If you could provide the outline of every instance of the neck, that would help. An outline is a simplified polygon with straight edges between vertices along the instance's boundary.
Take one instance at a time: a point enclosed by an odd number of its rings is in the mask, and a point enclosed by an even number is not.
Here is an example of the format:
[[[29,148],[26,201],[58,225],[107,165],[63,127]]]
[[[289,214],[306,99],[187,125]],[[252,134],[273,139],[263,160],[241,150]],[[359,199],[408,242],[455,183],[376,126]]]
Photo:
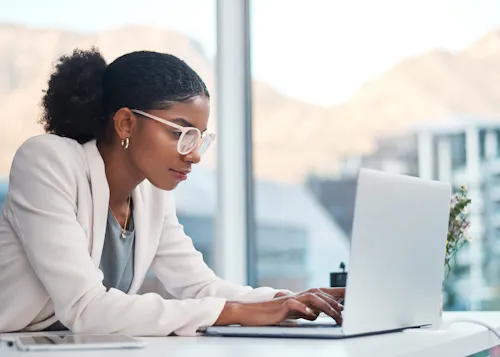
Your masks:
[[[99,144],[97,146],[105,165],[105,172],[110,192],[110,206],[117,207],[127,204],[129,196],[130,196],[137,185],[145,179],[139,176],[130,164],[126,154],[128,153],[122,148],[111,145]]]

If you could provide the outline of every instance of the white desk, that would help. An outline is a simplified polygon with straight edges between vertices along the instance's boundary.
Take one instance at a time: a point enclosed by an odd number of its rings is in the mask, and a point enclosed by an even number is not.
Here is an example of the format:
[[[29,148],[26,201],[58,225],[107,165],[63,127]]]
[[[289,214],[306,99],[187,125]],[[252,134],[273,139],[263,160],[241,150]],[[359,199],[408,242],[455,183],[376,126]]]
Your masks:
[[[315,357],[319,356],[352,357],[374,357],[378,356],[389,357],[401,356],[410,357],[462,357],[488,349],[500,343],[496,336],[481,326],[467,323],[457,323],[451,325],[445,330],[409,330],[404,332],[374,336],[341,340],[280,339],[250,338],[196,337],[176,337],[146,338],[148,344],[146,348],[134,350],[116,350],[61,352],[19,352],[13,347],[8,347],[4,342],[0,346],[0,356],[5,357],[31,356],[42,357],[64,356],[85,357],[167,357],[190,356],[217,357],[276,357],[280,356],[293,357]],[[464,312],[460,313],[444,313],[444,321],[462,318],[471,318],[482,321],[491,325],[500,333],[500,312]]]

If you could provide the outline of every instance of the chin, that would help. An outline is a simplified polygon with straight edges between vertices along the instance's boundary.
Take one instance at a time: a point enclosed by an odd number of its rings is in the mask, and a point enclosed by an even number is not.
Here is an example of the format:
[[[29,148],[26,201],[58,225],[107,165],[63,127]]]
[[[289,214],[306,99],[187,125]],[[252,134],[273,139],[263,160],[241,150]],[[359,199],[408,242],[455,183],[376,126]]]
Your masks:
[[[179,183],[178,182],[170,181],[159,181],[161,182],[150,181],[154,186],[160,189],[165,191],[169,191],[173,190],[177,187]]]

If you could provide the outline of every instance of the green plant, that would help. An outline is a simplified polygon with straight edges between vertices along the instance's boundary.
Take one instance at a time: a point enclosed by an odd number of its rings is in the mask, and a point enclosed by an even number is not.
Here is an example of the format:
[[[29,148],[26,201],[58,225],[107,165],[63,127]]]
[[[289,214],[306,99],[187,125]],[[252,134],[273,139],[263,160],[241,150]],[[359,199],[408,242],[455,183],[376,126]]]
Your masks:
[[[457,252],[466,244],[471,241],[471,237],[468,234],[468,229],[470,226],[468,207],[472,200],[467,196],[468,191],[466,186],[462,185],[458,191],[458,192],[453,195],[450,206],[450,210],[448,232],[446,244],[445,267],[447,270],[447,276],[451,270],[451,260],[455,257]]]

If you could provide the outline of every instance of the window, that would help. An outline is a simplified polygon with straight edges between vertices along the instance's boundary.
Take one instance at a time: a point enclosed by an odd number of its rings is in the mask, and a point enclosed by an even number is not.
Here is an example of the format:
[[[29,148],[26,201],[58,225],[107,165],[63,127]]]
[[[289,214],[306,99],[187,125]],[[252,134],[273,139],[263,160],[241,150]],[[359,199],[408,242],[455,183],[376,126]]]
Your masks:
[[[303,255],[308,286],[327,283],[328,272],[337,270],[340,262],[348,258],[349,213],[353,198],[343,184],[354,180],[360,166],[376,167],[382,170],[412,173],[418,165],[418,154],[426,151],[426,163],[434,178],[438,177],[438,170],[450,170],[442,176],[471,187],[472,205],[481,219],[474,220],[478,232],[484,229],[479,224],[487,221],[481,203],[485,187],[465,170],[467,164],[484,158],[483,113],[500,112],[500,107],[493,112],[489,104],[476,98],[492,98],[499,103],[498,84],[491,76],[493,56],[500,53],[497,49],[498,30],[486,31],[500,28],[500,20],[490,15],[491,11],[500,11],[499,4],[480,5],[476,2],[378,0],[284,2],[279,0],[255,1],[251,1],[253,100],[253,149],[256,180],[274,182],[274,207],[280,206],[284,213],[256,205],[257,215],[263,217],[281,215],[288,224],[304,228],[305,248],[301,253],[291,246],[288,254],[269,253],[272,258],[258,260],[258,270],[262,271],[272,259],[300,260]],[[450,286],[459,307],[481,308],[482,300],[489,298],[486,273],[479,262],[492,247],[484,240],[481,256],[464,248],[464,264],[459,266]],[[409,139],[421,131],[436,139],[450,139],[451,163],[448,153],[432,145],[422,150]],[[479,152],[467,151],[466,128],[475,123],[478,130]],[[489,175],[486,166],[479,176]],[[489,129],[498,131],[490,119]],[[475,61],[465,60],[464,53]],[[473,275],[482,279],[469,279]]]

